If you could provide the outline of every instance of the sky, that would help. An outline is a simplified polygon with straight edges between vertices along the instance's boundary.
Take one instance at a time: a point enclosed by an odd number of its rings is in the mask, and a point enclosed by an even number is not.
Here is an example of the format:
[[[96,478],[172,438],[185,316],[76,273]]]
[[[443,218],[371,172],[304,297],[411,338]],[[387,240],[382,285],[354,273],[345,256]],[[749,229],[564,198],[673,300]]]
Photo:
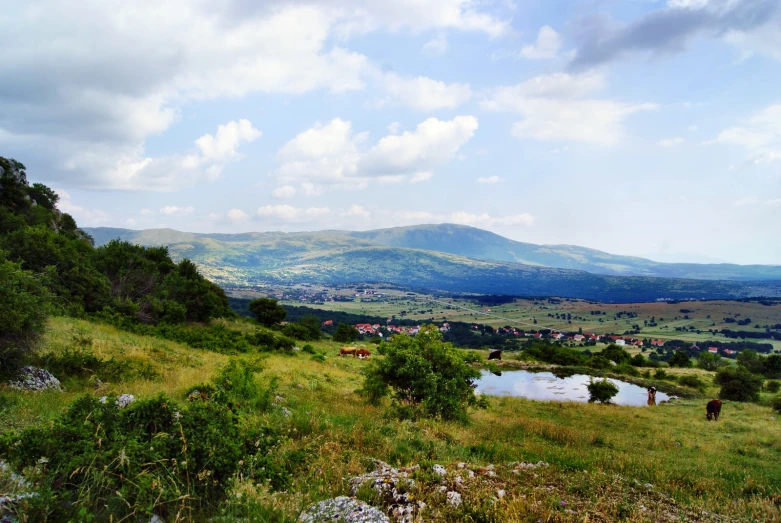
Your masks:
[[[521,242],[577,245],[664,261],[781,264],[781,3],[777,0],[395,0],[223,0],[83,0],[79,2],[0,0],[0,154],[25,163],[30,181],[44,183],[59,191],[61,209],[72,214],[80,225],[140,229],[165,227],[194,232],[294,231],[333,229],[361,230],[428,223],[458,223],[486,229]]]

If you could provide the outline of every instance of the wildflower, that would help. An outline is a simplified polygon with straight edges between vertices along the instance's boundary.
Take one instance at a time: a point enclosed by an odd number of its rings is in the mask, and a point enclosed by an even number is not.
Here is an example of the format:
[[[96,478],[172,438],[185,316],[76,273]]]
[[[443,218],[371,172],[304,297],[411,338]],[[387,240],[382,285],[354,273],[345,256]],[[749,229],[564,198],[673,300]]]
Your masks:
[[[564,507],[566,505],[565,501],[561,500],[563,501],[559,501],[561,502],[559,503],[561,507]]]

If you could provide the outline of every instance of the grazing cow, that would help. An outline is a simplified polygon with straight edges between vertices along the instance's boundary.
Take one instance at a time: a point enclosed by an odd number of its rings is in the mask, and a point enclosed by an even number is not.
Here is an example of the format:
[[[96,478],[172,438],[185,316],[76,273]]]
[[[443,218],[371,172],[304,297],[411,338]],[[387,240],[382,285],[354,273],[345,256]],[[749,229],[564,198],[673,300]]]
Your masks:
[[[709,422],[712,418],[713,420],[718,421],[722,405],[722,402],[719,400],[712,400],[707,403],[706,410],[706,417]]]
[[[489,353],[488,360],[492,360],[496,359],[497,360],[501,360],[501,350],[494,350]]]
[[[339,352],[339,356],[347,355],[351,355],[355,357],[357,349],[356,348],[346,347],[342,347]]]
[[[371,354],[369,350],[365,349],[358,349],[355,354],[358,358],[362,359],[370,357]]]
[[[648,400],[647,402],[648,406],[652,406],[656,405],[656,393],[657,389],[653,386],[652,386],[647,389],[648,391]]]

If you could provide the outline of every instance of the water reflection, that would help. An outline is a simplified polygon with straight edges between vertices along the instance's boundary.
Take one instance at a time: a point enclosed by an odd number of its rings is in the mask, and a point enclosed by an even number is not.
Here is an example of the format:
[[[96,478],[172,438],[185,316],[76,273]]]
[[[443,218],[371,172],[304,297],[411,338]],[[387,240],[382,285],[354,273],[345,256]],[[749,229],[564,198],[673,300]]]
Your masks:
[[[542,372],[536,373],[521,370],[517,371],[505,371],[500,376],[484,370],[480,379],[476,382],[477,390],[481,393],[490,395],[523,397],[529,399],[548,401],[570,401],[587,402],[589,397],[587,387],[590,377],[586,375],[562,373],[560,378],[550,372]],[[643,406],[655,404],[669,399],[668,395],[658,391],[652,403],[646,388],[617,380],[607,378],[618,387],[619,392],[611,401],[616,404],[630,406]]]

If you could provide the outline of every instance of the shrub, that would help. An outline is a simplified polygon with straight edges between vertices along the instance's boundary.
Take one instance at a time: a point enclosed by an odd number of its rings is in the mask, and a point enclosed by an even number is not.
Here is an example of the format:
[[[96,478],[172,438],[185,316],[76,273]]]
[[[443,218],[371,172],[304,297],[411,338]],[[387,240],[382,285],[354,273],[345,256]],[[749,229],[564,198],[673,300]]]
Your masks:
[[[690,368],[693,365],[689,356],[685,351],[676,351],[670,359],[669,358],[668,364],[672,367]]]
[[[773,393],[777,393],[780,389],[781,391],[781,382],[774,380],[770,380],[766,382],[765,387],[767,391]]]
[[[628,364],[624,363],[613,367],[613,372],[620,374],[631,376],[639,376],[640,372],[636,368]]]
[[[716,354],[712,354],[708,352],[701,353],[697,357],[697,366],[705,370],[714,371],[725,365],[725,363],[720,355]]]
[[[780,413],[781,413],[781,396],[775,396],[771,401],[771,405],[774,410]]]
[[[197,391],[201,399],[218,402],[231,408],[240,408],[245,407],[257,412],[266,412],[271,409],[277,388],[278,382],[277,378],[272,378],[267,388],[262,387],[256,382],[255,373],[262,371],[262,366],[257,362],[250,364],[244,361],[231,359],[214,379],[212,383],[203,384],[192,387],[185,393],[187,398],[191,393]]]
[[[11,377],[18,370],[24,359],[35,347],[43,331],[49,308],[49,298],[46,290],[32,273],[21,269],[20,265],[4,260],[4,253],[0,251],[0,323],[0,377],[5,378]]]
[[[609,403],[612,398],[619,392],[617,386],[611,382],[605,379],[601,380],[591,380],[587,386],[590,395],[589,402],[599,401],[601,403]]]
[[[39,467],[40,498],[29,510],[41,509],[42,514],[28,514],[25,519],[39,520],[46,513],[49,520],[82,520],[85,514],[93,514],[96,520],[121,520],[154,513],[165,519],[178,513],[191,515],[194,509],[209,510],[224,498],[225,490],[238,467],[241,440],[235,415],[220,403],[196,402],[180,410],[170,398],[161,395],[153,399],[137,401],[120,411],[112,396],[105,404],[89,396],[80,397],[49,425],[39,428],[30,428],[18,433],[6,433],[0,442],[0,450],[13,469],[18,472],[27,467]]]
[[[279,323],[287,316],[287,311],[277,303],[277,300],[269,298],[259,298],[249,303],[248,308],[258,322],[265,326],[270,327]]]
[[[469,364],[478,363],[482,363],[483,359],[479,353],[469,351],[464,353],[464,361]]]
[[[592,368],[599,369],[605,369],[613,367],[611,360],[609,360],[600,354],[598,354],[588,359],[587,365]]]
[[[303,352],[311,354],[315,354],[316,352],[314,348],[311,344],[305,344],[302,349]]]
[[[656,379],[667,380],[674,380],[674,377],[669,374],[663,369],[657,369],[654,374],[654,378]]]
[[[479,378],[480,372],[466,363],[461,351],[442,341],[442,335],[435,325],[422,326],[416,337],[396,336],[388,343],[382,345],[378,351],[386,357],[374,361],[367,370],[364,387],[370,402],[377,404],[390,390],[398,403],[420,409],[422,415],[450,420],[466,420],[467,407],[477,405],[477,399],[471,386],[472,380]]]
[[[637,354],[631,358],[630,363],[632,366],[641,367],[645,366],[646,360],[642,355],[643,354]]]
[[[624,362],[628,362],[631,358],[630,354],[625,350],[614,344],[611,344],[603,350],[597,354],[607,359],[616,363],[616,364],[620,364]]]
[[[678,382],[682,385],[696,389],[701,391],[705,389],[706,384],[699,377],[695,375],[686,375],[679,377]]]
[[[352,342],[356,340],[359,334],[357,330],[350,325],[339,323],[335,332],[333,335],[332,339],[337,342],[344,343],[348,343]]]
[[[714,378],[714,382],[721,387],[719,398],[736,401],[758,401],[763,382],[763,378],[750,372],[745,367],[737,367],[733,368],[726,368],[719,371]]]

